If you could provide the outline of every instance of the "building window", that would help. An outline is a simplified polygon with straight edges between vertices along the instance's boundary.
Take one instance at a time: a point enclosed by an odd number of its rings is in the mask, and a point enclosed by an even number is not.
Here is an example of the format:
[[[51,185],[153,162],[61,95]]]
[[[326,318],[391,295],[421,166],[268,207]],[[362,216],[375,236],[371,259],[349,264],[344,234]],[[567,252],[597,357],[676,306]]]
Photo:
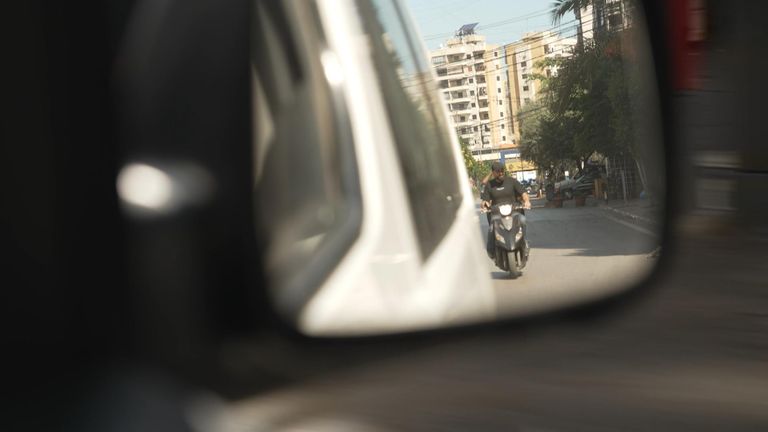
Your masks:
[[[476,126],[474,126],[473,129],[474,132],[477,132],[478,131],[478,127]]]
[[[501,111],[499,114],[500,117],[503,117],[504,115],[503,111],[502,113]]]
[[[503,105],[503,100],[499,100],[499,105]]]
[[[475,120],[477,119],[477,115],[472,115],[472,119]]]
[[[474,79],[473,78],[469,78],[468,81],[469,83],[473,83],[474,81]]]
[[[506,136],[502,136],[502,141],[506,141]]]
[[[524,101],[524,103],[529,103],[530,101],[530,99],[529,98],[525,98]]]
[[[464,116],[460,116],[459,120],[460,122],[464,122],[466,121],[466,117]]]
[[[502,123],[500,126],[501,126],[501,129],[505,129],[505,124]]]
[[[520,64],[521,67],[526,67],[527,63],[526,61],[522,61]]]
[[[467,59],[471,59],[473,57],[469,54],[467,54],[465,58]]]
[[[495,77],[497,78],[497,82],[500,81],[500,76]]]
[[[472,108],[476,107],[476,103],[471,103],[471,107],[474,107]]]
[[[501,93],[501,88],[497,88],[497,93]]]
[[[470,90],[470,95],[475,95],[475,91],[474,90]]]
[[[526,86],[523,86],[523,91],[527,91],[529,90],[529,86],[528,85],[524,85]]]
[[[494,51],[494,57],[498,57],[498,51]]]
[[[621,15],[612,15],[611,17],[610,15],[608,19],[609,23],[609,28],[614,29],[621,26],[623,24],[623,20]]]
[[[528,74],[522,74],[522,79],[524,80],[528,80],[528,76],[529,78]]]
[[[547,53],[551,52],[549,45],[545,44],[544,47],[544,52]]]

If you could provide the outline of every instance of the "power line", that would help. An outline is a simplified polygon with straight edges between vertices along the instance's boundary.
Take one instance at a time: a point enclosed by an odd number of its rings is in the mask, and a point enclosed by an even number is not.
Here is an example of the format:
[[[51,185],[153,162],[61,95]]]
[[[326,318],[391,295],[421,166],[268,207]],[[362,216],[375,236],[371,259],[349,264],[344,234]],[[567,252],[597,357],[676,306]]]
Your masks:
[[[558,33],[561,36],[551,42],[556,43],[567,39],[571,39],[575,36],[562,36],[562,33],[572,30],[578,29],[581,25],[592,23],[595,19],[594,18],[587,20],[574,20],[560,24],[545,31]],[[432,64],[430,55],[430,63],[433,69],[442,68],[457,64],[462,64],[471,63],[473,66],[480,63],[485,64],[503,59],[505,57],[484,59],[474,57],[469,59],[464,58],[459,60],[438,64]],[[505,65],[497,70],[502,70],[512,65],[517,65],[532,60],[545,57],[550,54],[556,53],[553,51],[523,61],[510,64],[505,63]],[[506,48],[520,44],[522,41],[513,42],[501,45],[498,49],[503,49],[506,53]],[[557,52],[561,52],[570,47],[563,47]],[[622,26],[616,30],[625,30]],[[603,31],[610,31],[604,28]],[[568,25],[567,28],[563,26]],[[486,72],[484,70],[479,72]]]
[[[431,57],[430,62],[433,68],[440,68],[461,63],[466,63],[469,61],[476,60],[470,64],[474,64],[482,63],[484,64],[503,59],[503,57],[499,58],[493,58],[487,59],[478,58],[474,58],[466,59],[466,58],[450,62],[443,63],[435,65],[431,63]],[[551,28],[545,31],[555,32],[559,34],[569,30],[577,29],[579,25],[590,23],[595,19],[590,20],[585,20],[579,23],[577,19],[566,23],[562,23],[561,26]],[[519,44],[523,41],[517,41],[501,45],[498,49],[505,49]],[[554,40],[554,42],[559,42],[568,39],[572,39],[574,36],[563,36],[565,37],[560,37]],[[566,27],[561,27],[567,24],[569,25]]]
[[[482,30],[524,21],[549,14],[553,11],[550,7],[549,9],[530,12],[529,14],[489,23],[489,24],[477,26],[477,30]],[[454,32],[447,32],[443,33],[439,33],[428,35],[423,38],[426,40],[432,40],[455,34]]]
[[[508,63],[502,66],[492,70],[500,71],[507,70],[512,67],[522,65],[523,63],[532,62],[532,67],[534,67],[532,61],[554,55],[557,59],[557,54],[564,53],[572,47],[565,46],[559,49],[550,51],[538,56],[534,56],[518,62]],[[443,92],[447,90],[451,92],[451,87],[444,88],[439,86],[439,90]],[[470,78],[466,76],[461,76],[454,79],[459,80]],[[438,76],[438,80],[445,78],[451,79],[450,76]],[[491,59],[485,62],[494,61],[498,59]],[[447,64],[438,65],[435,67],[441,67]],[[562,38],[555,41],[560,41],[565,38]],[[485,74],[486,70],[480,71]],[[479,61],[474,64],[480,63]],[[454,64],[459,62],[453,62]]]

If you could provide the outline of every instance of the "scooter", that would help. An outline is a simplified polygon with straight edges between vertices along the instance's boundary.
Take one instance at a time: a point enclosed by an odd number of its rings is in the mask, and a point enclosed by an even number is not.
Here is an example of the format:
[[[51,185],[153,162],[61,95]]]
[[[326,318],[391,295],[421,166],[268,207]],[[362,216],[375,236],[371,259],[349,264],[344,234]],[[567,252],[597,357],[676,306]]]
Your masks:
[[[526,266],[529,255],[529,246],[523,235],[521,220],[523,213],[523,207],[510,204],[491,205],[490,210],[484,210],[484,212],[490,211],[491,217],[489,232],[495,239],[493,251],[488,251],[489,257],[494,260],[496,266],[509,273],[510,277],[514,279],[522,275],[522,269]]]

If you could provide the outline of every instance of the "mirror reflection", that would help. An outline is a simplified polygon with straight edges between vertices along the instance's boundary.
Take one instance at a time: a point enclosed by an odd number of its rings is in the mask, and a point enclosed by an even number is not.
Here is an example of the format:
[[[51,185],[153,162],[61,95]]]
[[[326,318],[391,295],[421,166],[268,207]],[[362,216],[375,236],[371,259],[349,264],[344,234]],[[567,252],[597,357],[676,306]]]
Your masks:
[[[507,25],[500,22],[464,24],[445,40],[437,34],[426,37],[430,57],[447,109],[452,116],[474,193],[479,202],[481,232],[484,236],[500,314],[513,315],[606,295],[638,282],[652,269],[658,256],[663,179],[652,64],[647,45],[647,36],[640,13],[631,1],[620,0],[597,2],[555,2],[544,17],[553,23],[535,31],[526,31],[516,40],[508,42],[493,29]],[[434,27],[427,19],[423,26]]]
[[[654,67],[641,9],[630,0],[532,2],[487,2],[467,0],[460,15],[441,2],[363,0],[257,3],[253,65],[255,121],[256,191],[260,204],[259,228],[268,238],[266,268],[271,276],[272,298],[281,314],[306,334],[322,336],[366,335],[419,330],[487,321],[553,310],[606,297],[638,284],[652,271],[660,256],[665,177]],[[291,169],[298,166],[308,187],[296,187]],[[328,59],[333,59],[333,76],[328,79]]]

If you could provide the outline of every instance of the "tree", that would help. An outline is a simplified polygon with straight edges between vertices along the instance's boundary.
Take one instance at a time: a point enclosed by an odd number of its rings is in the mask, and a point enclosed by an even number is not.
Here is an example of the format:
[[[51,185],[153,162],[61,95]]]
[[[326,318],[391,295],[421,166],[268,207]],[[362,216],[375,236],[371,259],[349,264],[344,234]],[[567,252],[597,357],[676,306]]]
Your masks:
[[[458,138],[465,166],[468,174],[471,179],[478,181],[484,177],[490,170],[490,166],[487,164],[476,160],[472,154],[468,142],[459,136]]]
[[[571,57],[547,58],[537,63],[538,68],[553,68],[558,72],[549,77],[537,75],[532,78],[542,81],[542,97],[534,104],[528,104],[520,115],[522,156],[558,178],[566,170],[578,170],[589,157],[596,153],[611,157],[632,156],[638,163],[638,168],[644,181],[643,168],[635,145],[636,104],[640,91],[628,69],[634,69],[633,60],[622,51],[619,34],[603,33],[590,40],[582,50]]]
[[[552,3],[552,12],[551,10],[553,24],[559,24],[563,16],[569,12],[573,12],[575,17],[578,22],[577,43],[577,50],[581,51],[584,45],[582,23],[581,10],[587,6],[592,4],[593,0],[557,0]]]
[[[575,153],[572,138],[572,131],[575,127],[576,120],[574,116],[562,116],[555,114],[545,102],[529,103],[519,115],[521,127],[521,157],[526,160],[531,161],[543,171],[545,176],[554,179],[560,178],[565,171],[573,168],[576,164],[577,157]]]

